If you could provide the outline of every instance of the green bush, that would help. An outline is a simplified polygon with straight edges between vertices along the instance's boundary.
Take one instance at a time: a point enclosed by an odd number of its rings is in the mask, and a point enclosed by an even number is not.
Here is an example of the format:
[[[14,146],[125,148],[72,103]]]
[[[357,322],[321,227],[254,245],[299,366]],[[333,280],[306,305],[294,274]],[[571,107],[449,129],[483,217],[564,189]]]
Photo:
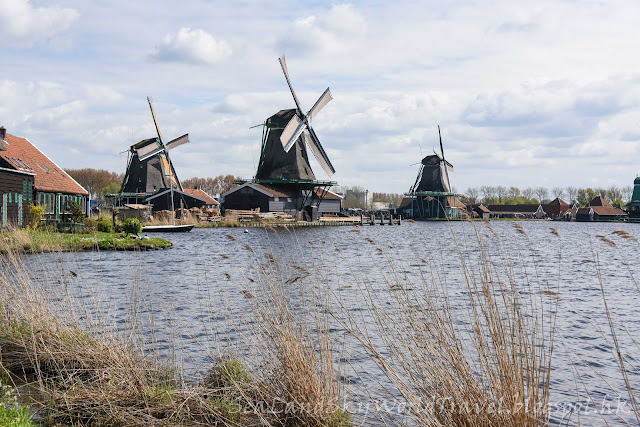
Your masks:
[[[142,227],[139,220],[135,218],[127,218],[122,225],[122,231],[128,234],[139,234],[142,229]]]
[[[71,214],[71,222],[75,223],[79,223],[82,222],[85,216],[83,213],[82,206],[73,200],[68,200],[67,205],[67,209]]]
[[[83,221],[85,231],[88,233],[92,233],[96,231],[98,227],[98,222],[96,219],[92,218],[85,218]]]
[[[113,228],[112,219],[108,217],[104,216],[101,216],[97,221],[97,230],[101,232],[113,233]]]

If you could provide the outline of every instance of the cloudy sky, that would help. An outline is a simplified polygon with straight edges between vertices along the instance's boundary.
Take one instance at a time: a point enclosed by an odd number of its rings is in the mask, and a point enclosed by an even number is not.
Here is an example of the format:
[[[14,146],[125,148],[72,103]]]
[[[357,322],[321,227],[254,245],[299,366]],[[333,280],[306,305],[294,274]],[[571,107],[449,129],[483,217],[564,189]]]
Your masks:
[[[640,2],[624,1],[429,1],[370,1],[342,3],[315,1],[241,1],[0,0],[0,123],[12,134],[29,138],[63,168],[89,167],[125,172],[126,150],[130,144],[156,135],[145,97],[151,95],[165,141],[189,132],[191,143],[172,150],[172,159],[181,179],[229,174],[252,178],[259,158],[261,129],[249,129],[279,110],[295,106],[276,58],[285,53],[292,82],[303,107],[308,110],[328,85],[334,98],[315,119],[314,127],[337,172],[332,178],[342,185],[359,185],[372,191],[405,192],[414,182],[420,158],[438,148],[437,126],[441,125],[446,157],[456,168],[450,179],[457,190],[483,185],[530,186],[629,186],[640,169]],[[329,179],[316,163],[311,163],[318,179]]]

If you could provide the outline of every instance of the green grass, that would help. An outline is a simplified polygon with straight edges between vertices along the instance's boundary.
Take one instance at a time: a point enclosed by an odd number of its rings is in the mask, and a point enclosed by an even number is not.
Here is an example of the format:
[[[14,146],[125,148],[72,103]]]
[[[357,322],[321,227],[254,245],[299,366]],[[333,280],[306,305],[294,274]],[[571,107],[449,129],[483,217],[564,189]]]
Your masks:
[[[124,251],[166,249],[172,246],[171,242],[160,238],[142,239],[136,236],[126,235],[118,233],[111,233],[97,232],[84,234],[64,233],[21,229],[0,233],[0,253],[7,253],[11,251],[30,253],[53,252],[75,252],[97,250],[120,250]]]
[[[0,382],[0,426],[7,427],[28,427],[35,426],[35,424],[32,420],[32,416],[29,411],[28,407],[18,404],[14,391],[11,387]]]

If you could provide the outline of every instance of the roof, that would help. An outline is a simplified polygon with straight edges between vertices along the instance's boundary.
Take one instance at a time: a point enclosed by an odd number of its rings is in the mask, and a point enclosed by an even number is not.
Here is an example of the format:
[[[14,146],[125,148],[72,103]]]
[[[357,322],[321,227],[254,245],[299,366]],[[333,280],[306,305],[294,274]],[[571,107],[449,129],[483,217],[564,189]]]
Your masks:
[[[186,189],[185,187],[184,192],[190,194],[203,200],[205,200],[207,205],[219,205],[219,202],[215,200],[215,199],[205,192],[203,190],[195,188],[193,189]]]
[[[270,197],[295,197],[290,194],[288,194],[279,189],[263,184],[259,184],[248,182],[233,188],[222,195],[224,197],[246,187],[250,187]]]
[[[561,199],[557,198],[552,201],[544,205],[543,207],[546,214],[551,217],[565,215],[567,212],[572,210],[572,207]]]
[[[340,195],[329,190],[322,191],[324,190],[317,188],[313,191],[317,197],[319,197],[323,195],[323,199],[342,200],[344,197]]]
[[[148,208],[148,206],[143,204],[124,204],[124,207],[131,209],[140,210],[144,210]]]
[[[516,204],[514,205],[489,205],[488,208],[492,213],[528,213],[532,214],[537,212],[540,206],[539,204]]]
[[[473,209],[486,213],[490,213],[490,210],[482,204],[477,206]]]
[[[618,208],[609,205],[609,207],[603,206],[591,206],[591,208],[597,215],[601,217],[604,216],[622,216],[620,215],[626,216],[627,214],[626,212]]]
[[[89,195],[87,191],[62,169],[31,143],[28,139],[17,137],[7,133],[4,143],[7,151],[0,151],[0,166],[25,172],[35,173],[34,184],[37,191],[44,192],[55,192],[69,194]]]
[[[595,206],[599,206],[609,208],[613,207],[612,206],[612,205],[606,201],[601,195],[594,197],[588,204],[588,206],[594,207]]]

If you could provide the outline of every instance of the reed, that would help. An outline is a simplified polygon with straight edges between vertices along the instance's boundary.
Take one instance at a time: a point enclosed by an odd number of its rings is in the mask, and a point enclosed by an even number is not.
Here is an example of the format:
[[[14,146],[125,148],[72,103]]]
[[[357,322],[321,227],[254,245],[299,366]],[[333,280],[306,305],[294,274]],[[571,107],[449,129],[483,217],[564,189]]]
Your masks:
[[[345,327],[367,350],[370,356],[404,400],[403,406],[419,425],[502,426],[547,425],[549,420],[548,404],[555,315],[555,304],[552,299],[544,305],[548,294],[534,292],[533,276],[526,269],[524,260],[519,266],[508,265],[499,257],[490,255],[485,240],[476,230],[476,244],[472,246],[473,251],[463,251],[462,243],[457,243],[463,276],[455,283],[448,283],[442,273],[436,269],[425,271],[419,279],[407,279],[398,263],[381,246],[378,251],[385,255],[384,267],[377,271],[383,285],[361,278],[362,292],[368,303],[369,321],[342,313]],[[464,302],[453,305],[449,294],[459,289],[464,290]],[[527,234],[520,228],[516,228],[519,234]],[[476,253],[475,263],[469,253]]]

